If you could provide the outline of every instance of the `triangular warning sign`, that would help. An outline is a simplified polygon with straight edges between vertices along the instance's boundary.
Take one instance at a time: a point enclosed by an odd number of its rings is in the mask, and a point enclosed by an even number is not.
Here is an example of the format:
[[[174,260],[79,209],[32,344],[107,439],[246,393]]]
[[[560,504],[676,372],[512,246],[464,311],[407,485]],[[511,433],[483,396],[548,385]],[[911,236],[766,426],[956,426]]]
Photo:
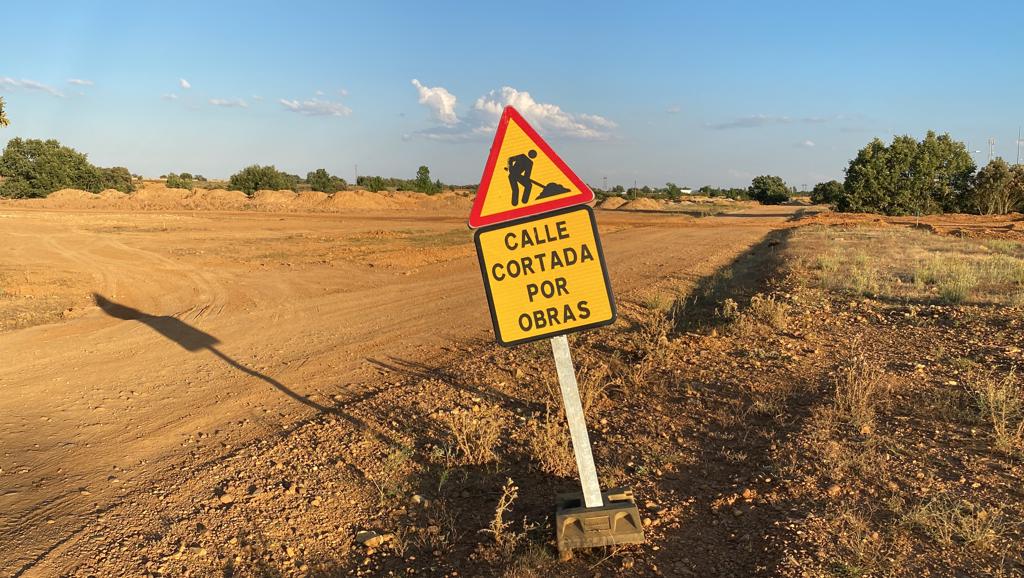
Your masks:
[[[548,212],[565,207],[591,202],[594,198],[593,192],[562,160],[513,107],[508,106],[503,111],[469,218],[469,227],[476,228]]]

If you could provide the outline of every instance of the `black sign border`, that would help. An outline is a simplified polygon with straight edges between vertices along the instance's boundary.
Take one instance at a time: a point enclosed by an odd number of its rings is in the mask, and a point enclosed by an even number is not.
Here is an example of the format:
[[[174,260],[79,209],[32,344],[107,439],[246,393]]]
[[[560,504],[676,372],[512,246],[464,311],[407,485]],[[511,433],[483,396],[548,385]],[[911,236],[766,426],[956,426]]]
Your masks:
[[[594,211],[589,205],[578,205],[520,219],[495,224],[477,229],[474,233],[474,241],[495,336],[498,343],[503,346],[510,347],[526,343],[568,334],[613,324],[617,318],[617,309],[604,256]],[[589,215],[594,237],[599,261],[603,274],[611,311],[611,317],[606,320],[580,326],[565,330],[558,330],[522,339],[511,341],[505,341],[502,337],[496,314],[489,278],[480,243],[480,236],[485,233],[500,229],[517,226],[573,212],[586,211]]]

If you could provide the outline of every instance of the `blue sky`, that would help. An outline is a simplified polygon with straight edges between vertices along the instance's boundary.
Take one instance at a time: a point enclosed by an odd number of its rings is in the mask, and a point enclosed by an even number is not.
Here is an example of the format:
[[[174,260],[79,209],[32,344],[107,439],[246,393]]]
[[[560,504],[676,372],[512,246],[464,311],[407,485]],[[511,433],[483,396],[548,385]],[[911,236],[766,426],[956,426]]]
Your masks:
[[[987,159],[987,138],[996,138],[996,154],[1015,161],[1017,129],[1024,121],[1024,3],[990,2],[980,9],[966,2],[790,2],[640,3],[616,2],[382,2],[254,2],[35,2],[6,5],[0,45],[0,87],[12,125],[0,131],[0,144],[13,136],[60,139],[102,166],[121,165],[148,176],[185,171],[221,178],[250,163],[271,164],[300,175],[321,166],[350,180],[358,163],[360,173],[411,177],[422,163],[445,182],[476,183],[480,176],[500,107],[513,102],[586,182],[616,184],[745,185],[757,174],[777,174],[796,186],[841,177],[849,159],[872,138],[937,130],[969,142],[979,163]]]

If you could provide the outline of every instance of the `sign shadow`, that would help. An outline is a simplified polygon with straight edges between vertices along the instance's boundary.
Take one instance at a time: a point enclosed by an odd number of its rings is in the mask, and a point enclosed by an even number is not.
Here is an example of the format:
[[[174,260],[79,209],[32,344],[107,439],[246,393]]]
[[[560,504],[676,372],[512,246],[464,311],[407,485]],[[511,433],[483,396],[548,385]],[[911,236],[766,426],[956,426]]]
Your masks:
[[[236,370],[263,381],[294,400],[321,413],[336,416],[346,420],[353,426],[360,430],[371,431],[370,424],[342,412],[336,407],[326,407],[294,391],[276,379],[272,377],[246,366],[222,352],[217,346],[221,343],[219,339],[184,322],[176,317],[152,315],[125,305],[114,302],[97,293],[93,293],[93,298],[97,306],[109,316],[119,319],[143,323],[164,337],[190,352],[209,351]],[[372,432],[378,439],[393,446],[395,442],[380,432]]]

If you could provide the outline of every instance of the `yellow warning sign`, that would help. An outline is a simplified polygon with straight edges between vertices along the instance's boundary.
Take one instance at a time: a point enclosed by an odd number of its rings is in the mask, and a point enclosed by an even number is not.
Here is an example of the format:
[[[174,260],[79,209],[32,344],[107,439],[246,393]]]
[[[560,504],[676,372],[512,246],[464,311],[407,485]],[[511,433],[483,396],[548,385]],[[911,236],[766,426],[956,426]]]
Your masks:
[[[470,226],[474,228],[522,218],[589,202],[594,198],[593,193],[523,118],[513,107],[506,107],[499,124],[469,219]]]
[[[614,323],[616,312],[593,212],[589,206],[578,206],[531,218],[479,229],[474,237],[497,341],[507,346]]]

